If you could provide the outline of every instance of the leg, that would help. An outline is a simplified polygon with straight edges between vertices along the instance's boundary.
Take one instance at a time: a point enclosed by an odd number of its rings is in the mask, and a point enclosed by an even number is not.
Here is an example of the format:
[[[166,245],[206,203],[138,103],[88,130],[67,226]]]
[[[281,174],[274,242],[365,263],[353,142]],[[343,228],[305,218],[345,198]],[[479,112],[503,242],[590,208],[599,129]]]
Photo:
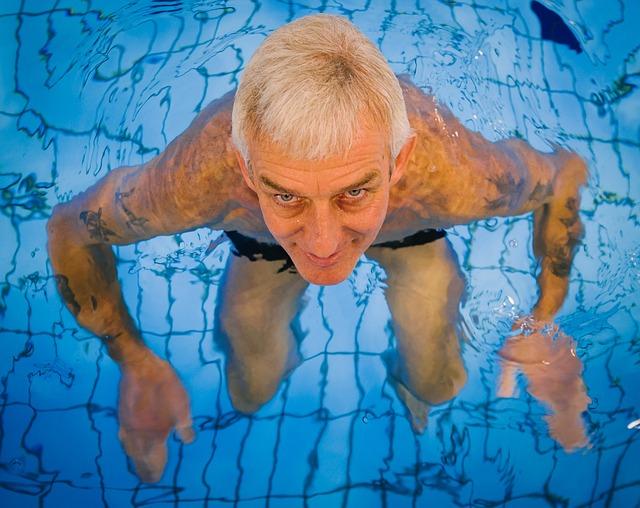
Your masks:
[[[254,261],[231,254],[227,263],[225,279],[220,290],[218,323],[220,327],[227,356],[226,369],[228,389],[234,407],[240,412],[252,413],[273,397],[284,375],[297,364],[297,350],[291,323],[299,308],[299,301],[308,284],[296,273],[285,272],[277,273],[283,264],[283,260],[271,261],[260,259]]]
[[[395,381],[396,389],[412,415],[414,428],[418,431],[425,429],[428,404],[439,404],[454,397],[466,381],[466,372],[462,361],[457,326],[459,315],[458,308],[464,287],[464,283],[452,248],[445,238],[428,244],[394,249],[373,246],[367,253],[369,257],[379,262],[386,271],[388,286],[386,294],[393,321],[393,327],[397,341],[397,354],[391,353],[387,358],[390,377]]]

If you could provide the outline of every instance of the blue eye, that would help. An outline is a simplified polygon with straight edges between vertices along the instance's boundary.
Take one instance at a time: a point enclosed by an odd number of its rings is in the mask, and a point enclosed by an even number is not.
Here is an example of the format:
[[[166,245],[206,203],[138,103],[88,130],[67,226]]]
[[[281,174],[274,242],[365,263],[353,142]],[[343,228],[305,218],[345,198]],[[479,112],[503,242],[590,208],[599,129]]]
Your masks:
[[[276,201],[282,204],[286,204],[294,202],[296,198],[297,197],[292,194],[275,194],[274,197]]]
[[[351,198],[358,198],[363,197],[366,191],[365,189],[360,188],[358,189],[353,189],[346,192],[346,195]]]

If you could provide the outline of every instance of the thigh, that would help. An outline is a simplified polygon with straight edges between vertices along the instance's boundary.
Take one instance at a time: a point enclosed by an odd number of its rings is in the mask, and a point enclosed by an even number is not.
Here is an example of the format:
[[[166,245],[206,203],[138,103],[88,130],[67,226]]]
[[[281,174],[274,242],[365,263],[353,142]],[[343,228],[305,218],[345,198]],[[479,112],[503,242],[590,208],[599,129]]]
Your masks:
[[[296,340],[290,324],[300,308],[302,295],[308,284],[296,273],[281,271],[283,260],[272,261],[261,259],[252,260],[231,254],[229,258],[219,296],[217,321],[221,343],[226,354],[227,380],[230,395],[236,408],[244,412],[252,412],[272,397],[286,372],[295,366],[297,357]]]
[[[396,337],[397,353],[395,360],[388,365],[390,372],[420,399],[433,405],[454,397],[466,381],[466,372],[462,361],[459,334],[459,306],[465,284],[452,247],[446,239],[440,239],[426,244],[394,249],[373,246],[366,255],[379,262],[387,273],[387,285],[386,294],[392,317],[392,326]]]

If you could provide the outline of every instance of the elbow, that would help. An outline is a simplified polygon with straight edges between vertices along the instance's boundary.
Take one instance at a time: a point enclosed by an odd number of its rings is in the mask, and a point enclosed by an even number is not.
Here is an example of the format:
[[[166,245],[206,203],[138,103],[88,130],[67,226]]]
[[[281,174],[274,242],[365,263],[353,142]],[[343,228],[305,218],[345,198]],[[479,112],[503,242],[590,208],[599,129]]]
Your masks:
[[[49,251],[54,246],[61,243],[65,238],[69,237],[72,231],[72,225],[73,225],[70,207],[68,203],[60,203],[55,205],[47,222],[46,227]]]
[[[48,237],[51,237],[59,229],[61,225],[64,221],[64,211],[65,203],[60,203],[55,205],[49,218],[46,225],[46,229]]]
[[[567,183],[573,184],[574,187],[579,188],[587,183],[589,176],[588,167],[584,159],[574,152],[563,149],[557,149],[554,153],[554,161],[557,173],[556,180],[566,181]]]

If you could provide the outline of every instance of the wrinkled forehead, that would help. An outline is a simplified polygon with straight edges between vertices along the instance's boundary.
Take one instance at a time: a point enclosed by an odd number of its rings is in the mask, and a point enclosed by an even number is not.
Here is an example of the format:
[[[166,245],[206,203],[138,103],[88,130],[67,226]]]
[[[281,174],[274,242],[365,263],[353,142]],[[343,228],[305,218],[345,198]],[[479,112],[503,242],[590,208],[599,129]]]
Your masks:
[[[345,168],[354,169],[361,166],[375,167],[387,169],[390,165],[391,155],[387,134],[380,130],[364,126],[359,131],[358,136],[346,152],[341,154],[328,154],[324,157],[313,159],[300,159],[285,152],[278,143],[264,138],[251,140],[248,144],[248,151],[249,159],[247,163],[252,170],[278,166],[282,168],[305,172],[335,172]]]

